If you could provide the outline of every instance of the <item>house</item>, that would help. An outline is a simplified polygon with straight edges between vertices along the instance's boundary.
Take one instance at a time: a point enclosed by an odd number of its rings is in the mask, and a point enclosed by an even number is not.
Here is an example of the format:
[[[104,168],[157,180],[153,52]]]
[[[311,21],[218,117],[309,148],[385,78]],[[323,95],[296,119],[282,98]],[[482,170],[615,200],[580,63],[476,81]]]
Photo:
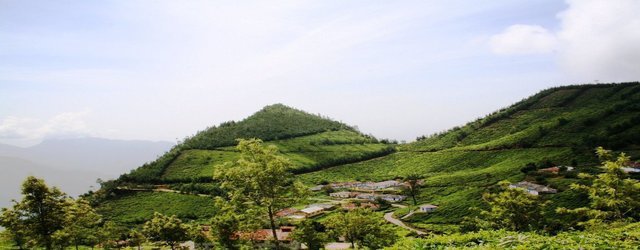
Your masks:
[[[622,167],[621,169],[626,173],[640,173],[640,168],[628,167]]]
[[[362,203],[358,203],[360,204],[354,203],[350,203],[342,204],[342,208],[345,210],[352,210],[358,208],[367,208],[372,210],[376,210],[379,209],[379,205],[369,202],[366,202]]]
[[[286,208],[281,210],[277,212],[276,212],[275,216],[278,217],[287,217],[291,215],[293,215],[299,212],[299,210],[294,208]]]
[[[313,217],[318,215],[324,212],[325,209],[321,207],[315,206],[311,207],[307,207],[303,209],[302,208],[299,212],[307,218]]]
[[[335,207],[336,206],[335,204],[323,203],[314,203],[316,204],[311,204],[306,207],[320,207],[324,209],[325,210],[329,210]]]
[[[557,190],[546,186],[532,183],[525,181],[523,181],[518,183],[509,185],[509,188],[519,188],[523,189],[530,194],[535,195],[537,195],[545,193],[557,193]]]
[[[431,204],[424,204],[419,206],[419,212],[423,212],[426,213],[435,211],[435,210],[439,207]]]
[[[311,186],[310,191],[315,191],[313,192],[317,191],[321,191],[324,187],[326,185],[318,185],[313,187],[312,188]]]
[[[345,191],[340,192],[330,193],[329,196],[337,198],[350,198],[354,197],[358,195],[358,193]]]

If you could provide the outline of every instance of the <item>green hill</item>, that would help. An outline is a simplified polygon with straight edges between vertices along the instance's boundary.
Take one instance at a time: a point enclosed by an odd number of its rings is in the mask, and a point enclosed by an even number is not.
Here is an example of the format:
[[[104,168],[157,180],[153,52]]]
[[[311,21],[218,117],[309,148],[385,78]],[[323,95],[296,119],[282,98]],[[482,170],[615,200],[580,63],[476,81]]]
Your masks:
[[[460,127],[432,135],[419,137],[416,142],[399,146],[399,152],[385,157],[300,175],[300,179],[309,184],[314,184],[326,181],[371,180],[377,181],[400,177],[415,173],[425,176],[426,186],[419,196],[420,202],[439,205],[439,209],[432,214],[414,217],[408,221],[415,226],[435,230],[446,228],[461,221],[463,217],[471,213],[468,208],[482,205],[481,194],[491,189],[500,180],[520,181],[526,178],[531,182],[542,181],[562,192],[547,197],[567,207],[579,206],[585,202],[582,196],[566,190],[570,183],[578,181],[574,175],[534,179],[534,176],[527,176],[519,170],[528,163],[542,165],[549,162],[555,165],[575,165],[578,172],[594,171],[593,166],[599,164],[592,150],[599,145],[629,153],[635,158],[640,155],[640,83],[625,83],[558,87],[546,90],[523,100],[511,106]],[[554,212],[552,206],[548,212]]]
[[[229,122],[204,130],[189,138],[158,159],[122,176],[114,185],[134,187],[160,187],[192,193],[217,194],[217,184],[212,182],[212,171],[223,163],[236,159],[238,155],[233,146],[236,138],[259,138],[278,147],[282,155],[290,159],[296,165],[292,170],[304,184],[313,185],[328,182],[360,180],[379,181],[403,177],[413,173],[425,176],[425,186],[418,198],[421,203],[431,203],[440,206],[436,212],[412,217],[408,221],[415,226],[436,230],[450,230],[470,212],[468,208],[481,205],[481,193],[491,190],[500,180],[543,182],[560,190],[559,194],[545,196],[567,207],[582,205],[585,201],[581,195],[566,190],[569,184],[578,181],[574,175],[541,177],[524,174],[520,169],[528,163],[543,165],[575,165],[578,172],[598,171],[592,167],[598,164],[592,150],[598,145],[630,153],[634,157],[640,155],[640,83],[624,83],[557,87],[542,91],[513,105],[462,126],[437,134],[419,137],[416,142],[396,146],[380,142],[372,136],[363,135],[352,127],[320,116],[310,114],[278,104],[270,106],[239,122]],[[139,223],[152,214],[133,210],[137,207],[172,214],[191,219],[206,219],[207,209],[200,195],[111,189],[112,193],[99,203],[98,209],[109,218],[125,223]],[[160,205],[164,199],[174,205],[169,208]]]
[[[98,210],[109,218],[124,223],[138,223],[150,218],[154,211],[178,215],[187,219],[201,218],[211,208],[202,208],[203,197],[194,194],[218,194],[217,184],[212,182],[213,170],[227,162],[239,159],[239,153],[235,150],[236,138],[258,138],[277,146],[280,154],[291,160],[294,164],[293,173],[302,174],[349,163],[358,162],[390,154],[395,151],[395,145],[381,142],[372,136],[362,134],[355,129],[342,123],[318,115],[314,115],[279,104],[266,107],[249,117],[239,122],[231,121],[203,130],[188,138],[157,159],[123,175],[113,183],[107,183],[109,194],[99,201]],[[150,191],[159,188],[180,191],[188,194]],[[167,202],[174,201],[170,209],[159,204],[164,198]],[[139,211],[134,213],[132,208],[149,208],[147,212]]]

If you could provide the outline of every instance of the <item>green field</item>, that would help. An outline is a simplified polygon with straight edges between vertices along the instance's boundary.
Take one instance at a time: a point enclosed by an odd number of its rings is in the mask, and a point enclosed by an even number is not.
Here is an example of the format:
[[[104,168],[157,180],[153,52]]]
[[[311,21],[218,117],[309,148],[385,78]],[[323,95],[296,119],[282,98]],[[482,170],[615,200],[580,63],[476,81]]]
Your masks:
[[[211,216],[214,212],[213,199],[209,197],[171,193],[151,192],[134,192],[120,194],[117,199],[110,199],[104,202],[97,207],[98,212],[102,214],[106,219],[115,221],[126,224],[140,224],[152,218],[154,212],[159,212],[165,214],[175,215],[184,220],[205,220]]]

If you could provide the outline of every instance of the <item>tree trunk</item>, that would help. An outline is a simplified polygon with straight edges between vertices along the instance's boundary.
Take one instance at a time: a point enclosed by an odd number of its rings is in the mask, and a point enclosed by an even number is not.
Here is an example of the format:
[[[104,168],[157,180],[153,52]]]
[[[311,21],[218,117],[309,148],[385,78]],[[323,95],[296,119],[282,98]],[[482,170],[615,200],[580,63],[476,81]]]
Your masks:
[[[78,244],[75,244],[75,249],[78,250],[79,249]]]
[[[268,213],[270,221],[270,223],[274,240],[275,247],[276,249],[280,249],[279,246],[279,242],[277,237],[276,228],[273,212],[272,206],[268,206]]]
[[[416,204],[417,206],[417,201],[415,197],[415,193],[412,193],[412,198],[415,206]]]

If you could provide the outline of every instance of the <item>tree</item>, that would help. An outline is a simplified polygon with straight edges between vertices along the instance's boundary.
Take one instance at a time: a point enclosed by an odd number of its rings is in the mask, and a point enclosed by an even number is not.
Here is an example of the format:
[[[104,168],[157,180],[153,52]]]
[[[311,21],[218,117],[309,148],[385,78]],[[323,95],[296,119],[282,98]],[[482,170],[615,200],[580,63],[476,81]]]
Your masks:
[[[98,241],[105,249],[112,248],[121,248],[119,241],[121,238],[123,230],[117,226],[114,222],[110,221],[106,221],[98,230]]]
[[[55,233],[60,243],[66,243],[75,246],[76,250],[79,248],[79,245],[90,245],[89,243],[96,242],[98,227],[102,219],[89,204],[87,200],[81,199],[74,201],[70,200],[67,202],[71,205],[66,208],[63,228]],[[62,246],[64,244],[57,244]]]
[[[317,250],[323,248],[324,244],[328,242],[328,238],[325,232],[319,232],[324,230],[324,226],[321,224],[312,220],[304,220],[299,224],[293,232],[292,237],[293,239],[306,245],[308,249],[313,250]]]
[[[140,232],[134,229],[134,230],[131,231],[128,236],[130,246],[135,247],[139,250],[141,250],[141,245],[147,240],[145,236]]]
[[[291,206],[307,195],[307,188],[299,182],[294,182],[293,175],[288,171],[292,168],[292,163],[288,159],[278,155],[278,150],[274,145],[263,146],[261,140],[257,139],[251,139],[249,140],[239,140],[237,148],[241,154],[241,158],[236,162],[229,164],[214,175],[214,178],[221,182],[221,187],[229,191],[232,202],[243,203],[248,202],[257,209],[263,210],[268,217],[272,234],[276,248],[280,248],[276,232],[275,212],[281,209]]]
[[[143,233],[149,240],[154,241],[160,241],[173,250],[179,242],[184,241],[188,239],[188,227],[183,224],[182,221],[175,216],[166,216],[162,214],[156,212],[151,220],[145,223],[143,229]]]
[[[215,205],[217,209],[211,220],[211,230],[213,234],[217,237],[219,243],[226,249],[237,249],[236,243],[237,241],[234,234],[239,231],[239,226],[241,219],[240,215],[235,212],[236,208],[228,202],[217,196],[214,201]]]
[[[499,183],[503,190],[501,193],[485,193],[482,197],[489,207],[489,210],[481,210],[480,214],[490,227],[498,229],[505,228],[514,231],[524,231],[537,229],[542,225],[543,211],[548,202],[542,202],[540,196],[533,195],[520,188],[509,188],[509,182],[504,181]]]
[[[636,180],[629,178],[628,174],[623,171],[622,167],[630,160],[623,152],[615,158],[610,150],[606,150],[599,146],[595,152],[602,161],[604,172],[595,176],[590,174],[580,173],[579,178],[592,180],[592,185],[572,184],[571,189],[586,192],[589,197],[590,202],[590,206],[574,209],[558,208],[556,212],[572,214],[587,218],[587,220],[579,223],[579,225],[596,225],[606,222],[610,222],[619,221],[627,219],[640,219],[640,183]]]
[[[421,185],[421,181],[422,177],[416,174],[410,174],[404,178],[404,180],[407,185],[405,189],[406,192],[410,197],[411,195],[414,205],[417,205],[416,195],[420,192],[419,191]]]
[[[397,238],[395,231],[387,225],[384,220],[368,209],[358,208],[345,213],[338,213],[333,215],[327,219],[326,226],[333,236],[342,236],[351,243],[352,248],[356,248],[356,243],[360,246],[364,246],[373,249],[379,249],[393,244]]]
[[[189,239],[194,242],[196,250],[197,249],[206,249],[208,243],[211,243],[211,241],[203,231],[202,226],[201,226],[197,224],[193,224],[193,225],[188,226],[188,239]]]
[[[12,241],[14,245],[18,247],[19,249],[23,249],[27,241],[27,230],[23,222],[20,217],[20,215],[15,209],[11,209],[3,208],[0,214],[0,225],[6,229],[4,233],[7,238]]]
[[[16,225],[9,225],[19,227],[27,238],[28,238],[37,246],[42,246],[48,250],[52,248],[53,244],[53,234],[64,227],[65,208],[68,204],[67,197],[65,194],[55,187],[49,188],[43,180],[32,176],[28,176],[22,185],[22,200],[15,205],[12,211],[14,218],[12,221]]]

